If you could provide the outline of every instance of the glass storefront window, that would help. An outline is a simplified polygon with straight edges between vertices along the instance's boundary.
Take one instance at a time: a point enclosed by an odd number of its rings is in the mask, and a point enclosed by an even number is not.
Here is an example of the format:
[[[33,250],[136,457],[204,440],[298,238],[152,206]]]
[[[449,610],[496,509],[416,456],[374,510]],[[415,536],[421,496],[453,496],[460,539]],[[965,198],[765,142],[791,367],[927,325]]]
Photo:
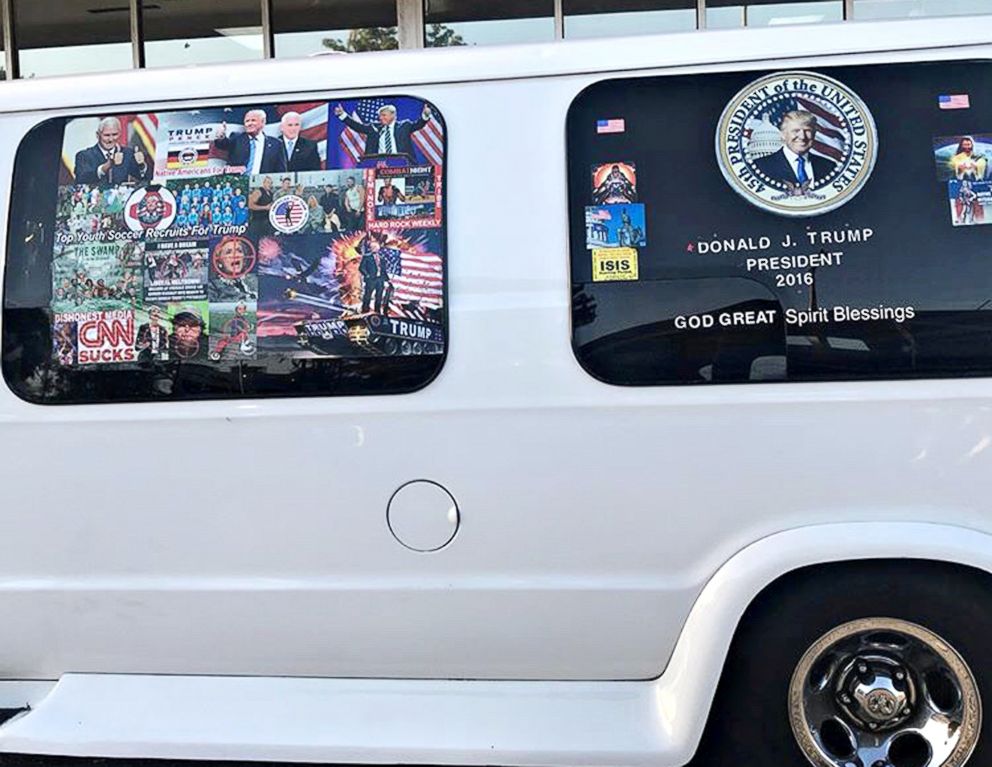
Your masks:
[[[747,3],[736,0],[708,0],[707,7],[706,26],[710,29],[723,29],[728,28],[777,26],[793,24],[805,24],[842,21],[844,14],[842,0],[807,0],[803,2],[782,2],[778,0],[757,0]]]
[[[275,57],[280,58],[307,56],[330,51],[364,51],[394,49],[398,47],[396,0],[273,0],[272,9],[273,29],[275,37]]]
[[[425,0],[426,45],[430,48],[457,45],[505,44],[550,41],[555,38],[553,0],[510,0],[496,4],[485,0]]]
[[[386,50],[400,48],[399,9],[401,2],[424,2],[424,44],[428,47],[546,42],[561,34],[571,39],[692,31],[698,26],[697,13],[704,12],[706,29],[723,29],[843,21],[846,0],[706,0],[702,4],[695,0],[561,0],[561,30],[556,32],[555,0],[506,0],[497,4],[488,0],[271,0],[272,54],[276,58],[303,57],[324,53]],[[20,78],[79,74],[129,69],[134,63],[128,0],[12,0]],[[262,25],[262,4],[257,0],[141,0],[145,66],[178,66],[264,59],[266,32]],[[852,0],[854,20],[892,19],[992,13],[991,0]],[[0,66],[0,80],[9,76]]]
[[[854,0],[854,18],[860,20],[905,18],[931,16],[946,16],[976,14],[987,14],[992,12],[992,4],[987,0]]]
[[[61,0],[14,0],[14,5],[21,77],[25,78],[129,69],[132,65],[128,5],[117,0],[89,0],[85,2]]]
[[[566,38],[582,38],[650,34],[694,30],[697,26],[695,0],[624,0],[620,2],[606,2],[602,0],[564,0],[564,34]]]
[[[166,3],[143,0],[143,18],[146,66],[150,67],[190,65],[262,59],[264,50],[261,23],[261,6],[257,0],[214,0],[208,3],[201,0],[176,0]]]

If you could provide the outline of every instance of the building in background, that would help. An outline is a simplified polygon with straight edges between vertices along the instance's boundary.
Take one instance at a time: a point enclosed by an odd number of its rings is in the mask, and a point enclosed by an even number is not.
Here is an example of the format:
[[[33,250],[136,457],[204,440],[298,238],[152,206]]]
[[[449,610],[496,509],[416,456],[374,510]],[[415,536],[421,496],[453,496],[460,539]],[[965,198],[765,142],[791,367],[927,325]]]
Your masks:
[[[367,0],[49,0],[1,0],[4,66],[1,76],[27,78],[154,67],[306,56],[325,51],[356,51],[548,41],[609,36],[810,23],[992,13],[992,0]]]

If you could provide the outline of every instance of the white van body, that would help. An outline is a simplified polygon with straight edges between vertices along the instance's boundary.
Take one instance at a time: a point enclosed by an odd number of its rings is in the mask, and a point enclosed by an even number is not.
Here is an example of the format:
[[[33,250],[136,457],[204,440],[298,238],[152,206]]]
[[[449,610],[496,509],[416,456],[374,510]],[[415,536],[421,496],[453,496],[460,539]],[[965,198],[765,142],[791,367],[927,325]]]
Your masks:
[[[783,573],[814,563],[892,557],[956,562],[992,572],[991,383],[984,379],[623,389],[598,382],[581,370],[570,344],[564,129],[568,106],[586,86],[610,77],[988,58],[992,55],[992,17],[732,31],[512,47],[401,52],[15,82],[0,86],[0,177],[9,179],[20,138],[46,117],[320,96],[408,93],[437,105],[448,125],[448,277],[450,349],[439,377],[421,391],[406,395],[44,407],[0,389],[0,708],[32,708],[0,727],[0,751],[11,753],[372,763],[682,765],[695,753],[736,623],[754,596]],[[450,546],[428,554],[405,549],[389,532],[385,508],[396,488],[419,478],[442,484],[458,502],[461,526]],[[232,467],[246,449],[271,470],[226,471],[187,447],[229,445]],[[508,226],[494,229],[486,188],[499,189]],[[11,186],[0,183],[0,218],[5,224]]]

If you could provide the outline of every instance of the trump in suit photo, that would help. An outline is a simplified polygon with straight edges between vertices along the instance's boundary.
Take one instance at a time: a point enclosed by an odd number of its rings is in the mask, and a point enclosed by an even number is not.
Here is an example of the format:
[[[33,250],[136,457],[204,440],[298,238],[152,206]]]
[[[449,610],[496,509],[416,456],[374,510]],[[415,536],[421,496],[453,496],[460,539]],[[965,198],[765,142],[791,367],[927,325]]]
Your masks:
[[[349,116],[339,103],[334,109],[335,115],[348,126],[366,137],[365,155],[385,155],[404,154],[415,160],[416,156],[411,135],[425,127],[431,116],[430,107],[425,103],[420,119],[415,121],[407,120],[397,120],[397,111],[395,106],[390,104],[383,105],[378,111],[379,124],[375,125],[362,123]]]
[[[121,144],[122,128],[120,120],[114,117],[104,117],[99,123],[96,133],[97,143],[76,153],[75,160],[75,183],[97,185],[114,185],[134,181],[140,181],[150,179],[152,167],[143,151]]]
[[[782,118],[780,128],[783,145],[778,151],[755,160],[754,164],[758,171],[771,180],[783,183],[791,188],[811,190],[826,183],[836,169],[836,164],[831,160],[811,152],[816,137],[817,127],[815,115],[807,111],[798,110],[787,112]]]
[[[301,128],[301,116],[298,112],[290,111],[282,116],[280,124],[281,142],[286,160],[286,168],[287,172],[317,171],[321,170],[321,160],[316,142],[300,134]]]
[[[280,140],[264,133],[267,118],[264,110],[249,110],[245,115],[243,121],[244,131],[228,136],[226,121],[214,135],[213,146],[228,153],[227,165],[231,166],[244,167],[246,175],[256,175],[266,173],[282,172],[286,170],[286,160],[284,150]]]
[[[162,323],[162,309],[157,306],[151,306],[149,310],[149,321],[139,326],[136,338],[135,347],[138,353],[140,363],[154,360],[165,360],[168,356],[168,330]]]

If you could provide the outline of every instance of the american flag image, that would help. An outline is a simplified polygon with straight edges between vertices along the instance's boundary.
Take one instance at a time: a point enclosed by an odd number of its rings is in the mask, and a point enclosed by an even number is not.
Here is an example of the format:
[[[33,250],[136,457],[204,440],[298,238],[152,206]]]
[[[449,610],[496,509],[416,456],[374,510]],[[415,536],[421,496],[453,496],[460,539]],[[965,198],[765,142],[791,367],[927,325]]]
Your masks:
[[[841,163],[846,155],[848,138],[850,134],[850,130],[845,119],[811,100],[800,97],[777,102],[771,112],[770,119],[773,125],[780,126],[785,112],[801,110],[812,113],[816,119],[816,136],[811,151]]]
[[[402,254],[399,249],[392,247],[384,247],[380,251],[386,271],[392,278],[400,274],[402,269]]]
[[[272,205],[270,216],[275,227],[284,232],[293,232],[301,228],[307,219],[308,213],[307,206],[300,198],[290,195],[276,200]]]
[[[432,165],[442,165],[444,153],[444,129],[432,110],[425,126],[420,130],[413,133],[412,140]]]
[[[301,130],[300,135],[317,143],[318,151],[325,168],[327,164],[327,138],[328,108],[326,102],[303,102],[305,103],[286,104],[277,106],[276,111],[280,118],[290,112],[296,112],[300,114],[301,120]],[[279,135],[278,131],[270,135]]]
[[[952,95],[939,95],[938,100],[939,108],[943,110],[964,109],[970,109],[970,98],[968,94],[954,94]]]
[[[441,309],[443,294],[443,275],[441,257],[428,252],[412,251],[403,252],[396,248],[387,247],[383,249],[386,270],[389,274],[394,291],[390,305],[390,312],[397,315],[420,320],[429,319],[428,310]]]
[[[413,142],[431,164],[439,165],[443,162],[444,142],[444,128],[433,112],[425,126],[412,134]],[[366,136],[345,124],[339,137],[340,147],[354,166],[360,161],[366,151]],[[364,124],[375,125],[379,123],[379,109],[389,103],[397,107],[396,101],[379,98],[359,100],[355,108],[349,116],[353,119]]]
[[[597,133],[602,134],[621,133],[625,132],[625,119],[613,118],[615,119],[603,119],[597,120]]]
[[[140,148],[150,160],[154,160],[156,148],[156,138],[159,122],[157,114],[151,113],[142,113],[140,114],[126,115],[121,118],[122,128],[127,138],[129,146],[133,148]]]

